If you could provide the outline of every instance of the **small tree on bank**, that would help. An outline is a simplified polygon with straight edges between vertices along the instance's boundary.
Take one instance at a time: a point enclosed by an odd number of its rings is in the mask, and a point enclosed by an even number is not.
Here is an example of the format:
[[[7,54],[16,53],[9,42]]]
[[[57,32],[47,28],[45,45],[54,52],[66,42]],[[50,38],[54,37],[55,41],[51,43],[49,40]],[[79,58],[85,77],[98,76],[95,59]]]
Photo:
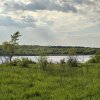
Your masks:
[[[69,48],[68,51],[68,59],[67,64],[72,67],[77,67],[78,65],[77,57],[76,54],[76,50],[73,48]]]
[[[46,70],[47,69],[47,65],[48,63],[45,51],[46,48],[41,49],[39,50],[39,54],[38,63],[40,67],[42,70]]]
[[[19,45],[18,42],[20,36],[21,36],[19,32],[18,31],[12,35],[11,34],[11,39],[12,40],[3,42],[2,46],[3,48],[3,52],[4,50],[5,55],[7,55],[9,63],[10,62],[12,61],[12,57],[15,55],[16,47],[17,49]]]

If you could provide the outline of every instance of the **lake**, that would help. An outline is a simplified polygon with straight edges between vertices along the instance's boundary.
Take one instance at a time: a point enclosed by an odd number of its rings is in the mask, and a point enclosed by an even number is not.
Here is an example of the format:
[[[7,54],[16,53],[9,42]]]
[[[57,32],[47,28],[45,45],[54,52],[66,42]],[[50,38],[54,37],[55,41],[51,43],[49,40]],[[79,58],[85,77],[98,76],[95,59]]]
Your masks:
[[[51,61],[55,63],[60,62],[61,59],[65,59],[67,62],[68,56],[47,56],[48,61]],[[87,61],[91,58],[92,55],[81,55],[77,56],[78,61],[82,63],[86,62]],[[39,57],[40,56],[14,56],[13,59],[17,59],[15,58],[21,59],[23,57],[24,58],[28,58],[32,60],[32,61],[36,61],[37,63],[37,61]],[[4,60],[5,59],[1,56],[0,58],[2,58],[3,62]],[[0,59],[0,63],[2,63],[1,59]]]

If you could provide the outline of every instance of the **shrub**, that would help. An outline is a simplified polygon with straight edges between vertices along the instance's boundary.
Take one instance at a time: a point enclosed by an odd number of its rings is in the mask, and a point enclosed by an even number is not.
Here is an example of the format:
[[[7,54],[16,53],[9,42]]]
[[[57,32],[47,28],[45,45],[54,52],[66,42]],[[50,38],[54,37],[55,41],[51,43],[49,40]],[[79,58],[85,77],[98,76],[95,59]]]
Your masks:
[[[87,63],[100,63],[100,55],[97,55],[93,56],[90,60],[89,59]]]
[[[17,66],[20,60],[18,59],[14,59],[13,61],[9,62],[9,65],[13,66]]]
[[[63,66],[66,64],[65,59],[61,59],[60,61],[60,65]]]
[[[22,67],[28,67],[28,65],[34,63],[34,64],[37,63],[33,61],[28,59],[29,58],[21,58],[21,60],[19,60],[18,65],[20,65]]]
[[[76,50],[73,48],[69,48],[68,50],[68,54],[69,58],[68,59],[67,64],[72,67],[77,67],[78,65],[78,61],[76,55]]]
[[[47,68],[48,60],[47,62],[47,57],[45,56],[40,56],[38,60],[39,67],[43,69],[44,70],[48,69]]]
[[[19,59],[15,59],[10,62],[8,62],[5,64],[12,66],[17,66],[18,65],[22,67],[28,67],[28,64],[35,64],[37,63],[33,61],[30,59],[26,58],[23,58]]]
[[[18,63],[19,66],[24,67],[28,67],[28,59],[26,58],[21,58],[21,59]]]
[[[67,62],[68,66],[73,67],[77,67],[78,65],[78,61],[76,57],[70,57]]]

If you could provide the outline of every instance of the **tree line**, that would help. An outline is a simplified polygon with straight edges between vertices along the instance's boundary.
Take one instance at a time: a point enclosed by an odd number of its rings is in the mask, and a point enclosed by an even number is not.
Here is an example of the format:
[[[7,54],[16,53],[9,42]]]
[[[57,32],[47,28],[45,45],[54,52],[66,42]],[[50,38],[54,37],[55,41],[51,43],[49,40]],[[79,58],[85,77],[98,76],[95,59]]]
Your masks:
[[[44,50],[46,55],[67,55],[68,53],[69,48],[74,48],[76,52],[77,55],[91,55],[95,54],[99,49],[100,51],[100,48],[96,48],[84,47],[69,47],[65,46],[67,47],[52,46],[54,47],[50,46],[41,46],[27,45],[19,45],[19,48],[16,48],[14,56],[15,55],[24,56],[29,55],[30,56],[34,56],[39,55],[39,52],[41,49]],[[2,45],[0,45],[0,55],[8,55],[6,54],[8,53],[5,54],[5,53],[2,48]]]

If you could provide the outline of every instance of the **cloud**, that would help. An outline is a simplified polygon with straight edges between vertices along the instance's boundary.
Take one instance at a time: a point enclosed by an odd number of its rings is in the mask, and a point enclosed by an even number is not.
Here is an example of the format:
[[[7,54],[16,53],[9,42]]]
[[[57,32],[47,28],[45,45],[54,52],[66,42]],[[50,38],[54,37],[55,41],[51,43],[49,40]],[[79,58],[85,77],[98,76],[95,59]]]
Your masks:
[[[7,2],[4,2],[5,12],[7,10],[11,11],[16,10],[14,11],[23,10],[35,11],[38,10],[44,10],[57,11],[70,12],[70,11],[73,12],[77,12],[77,9],[74,7],[75,6],[69,3],[64,2],[60,2],[60,0],[33,0],[29,3],[26,3],[22,1],[18,1],[18,3],[16,0],[12,1],[12,0],[9,1],[7,0]]]
[[[5,0],[7,1],[3,1],[2,8],[4,11],[5,12],[0,14],[8,14],[9,16],[14,18],[14,20],[17,20],[17,26],[19,22],[19,26],[28,27],[34,27],[35,25],[39,27],[44,25],[44,26],[48,25],[52,25],[51,28],[53,31],[66,32],[75,31],[89,27],[94,26],[100,23],[100,5],[100,1],[98,0],[96,0],[96,2],[93,0],[58,0],[24,0]],[[24,2],[26,1],[26,3]]]
[[[93,29],[93,27],[98,27],[100,24],[100,0],[4,0],[0,0],[0,2],[2,1],[2,2],[0,5],[0,26],[5,26],[6,28],[11,27],[18,28],[23,30],[22,33],[24,34],[27,29],[27,33],[28,32],[26,37],[30,36],[28,34],[34,34],[31,38],[35,37],[36,35],[37,40],[46,41],[44,40],[48,41],[48,44],[51,43],[53,44],[52,40],[53,42],[54,40],[55,44],[67,44],[65,43],[68,39],[69,43],[75,42],[76,39],[80,41],[84,39],[81,38],[83,37],[86,39],[91,39],[87,37],[90,36],[91,36],[92,39],[95,38],[95,42],[97,37],[98,43],[100,43],[100,40],[98,40],[97,30],[96,28],[94,30],[94,34],[92,32],[85,32],[85,30],[91,30]],[[31,32],[30,30],[31,28]],[[99,34],[99,30],[98,33]],[[72,40],[73,38],[73,42]]]
[[[26,16],[28,17],[22,16],[21,19],[22,20],[14,18],[10,16],[0,16],[0,26],[11,27],[17,27],[21,28],[30,27],[35,27],[35,24],[36,20],[33,20],[35,19],[30,16]]]

